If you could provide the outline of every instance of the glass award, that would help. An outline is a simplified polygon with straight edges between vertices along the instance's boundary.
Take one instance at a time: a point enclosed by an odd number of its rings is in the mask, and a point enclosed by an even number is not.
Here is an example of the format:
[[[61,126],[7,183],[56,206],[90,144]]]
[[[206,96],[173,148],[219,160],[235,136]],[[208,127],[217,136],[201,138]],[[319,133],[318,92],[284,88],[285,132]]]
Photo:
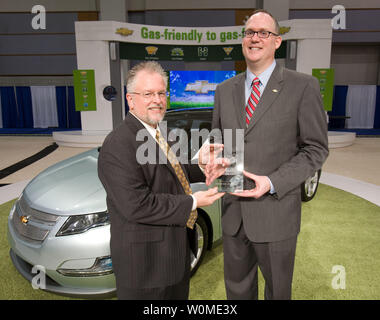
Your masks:
[[[225,173],[220,178],[215,181],[215,184],[218,188],[218,192],[242,192],[244,188],[244,177],[243,173],[244,165],[244,131],[240,129],[233,130],[235,131],[230,130],[230,132],[225,130],[223,133],[223,139],[224,149],[222,154],[217,157],[228,159],[229,165],[226,169]]]
[[[228,157],[228,159],[230,166],[226,168],[225,174],[218,179],[215,184],[218,188],[218,192],[239,192],[243,191],[244,187],[243,164],[238,162],[236,157]]]

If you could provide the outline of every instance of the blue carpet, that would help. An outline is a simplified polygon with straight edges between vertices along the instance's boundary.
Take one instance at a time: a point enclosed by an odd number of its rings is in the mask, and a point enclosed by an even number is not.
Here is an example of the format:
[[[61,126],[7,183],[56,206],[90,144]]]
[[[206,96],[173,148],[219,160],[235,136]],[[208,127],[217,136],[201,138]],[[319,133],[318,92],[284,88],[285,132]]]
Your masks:
[[[0,135],[52,135],[53,130],[54,131],[73,131],[80,130],[82,129],[74,128],[76,129],[71,128],[67,129],[55,128],[0,128]]]

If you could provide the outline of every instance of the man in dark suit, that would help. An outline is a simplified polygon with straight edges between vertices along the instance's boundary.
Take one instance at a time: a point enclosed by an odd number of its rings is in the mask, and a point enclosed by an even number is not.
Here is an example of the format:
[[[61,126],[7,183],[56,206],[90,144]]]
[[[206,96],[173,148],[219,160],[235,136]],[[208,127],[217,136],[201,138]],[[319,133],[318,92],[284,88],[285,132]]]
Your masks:
[[[129,71],[127,83],[127,97],[130,110],[123,123],[116,128],[106,137],[100,152],[98,162],[98,174],[107,194],[107,205],[111,223],[111,253],[116,281],[117,295],[119,299],[187,299],[189,291],[190,259],[190,244],[196,242],[196,233],[192,231],[197,216],[196,207],[210,205],[224,194],[212,189],[191,194],[188,181],[203,181],[204,176],[197,166],[179,164],[175,156],[169,159],[168,146],[163,138],[165,134],[158,124],[163,119],[166,109],[166,98],[167,76],[159,64],[155,62],[145,62],[136,66]],[[146,159],[145,152],[151,153]]]
[[[279,24],[268,11],[258,10],[248,19],[242,44],[242,49],[247,65],[247,71],[218,85],[215,95],[215,105],[213,113],[213,128],[226,129],[244,129],[244,173],[251,184],[243,193],[227,194],[223,199],[223,214],[222,218],[224,258],[225,285],[228,299],[257,299],[257,270],[259,266],[265,280],[265,299],[290,299],[297,238],[300,228],[301,206],[300,184],[322,166],[328,154],[327,124],[317,80],[311,76],[283,68],[274,59],[275,51],[280,47]],[[207,184],[220,174],[221,165],[211,164],[206,168]]]

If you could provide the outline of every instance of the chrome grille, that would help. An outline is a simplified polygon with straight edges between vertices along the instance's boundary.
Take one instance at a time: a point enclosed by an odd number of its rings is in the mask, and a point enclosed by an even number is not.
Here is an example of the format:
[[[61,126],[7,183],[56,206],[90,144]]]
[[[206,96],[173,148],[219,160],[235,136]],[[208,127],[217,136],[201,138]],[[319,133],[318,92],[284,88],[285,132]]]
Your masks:
[[[60,216],[50,214],[35,210],[28,205],[24,197],[22,197],[18,202],[18,204],[20,211],[24,215],[30,216],[32,220],[37,221],[44,224],[48,224],[54,226],[57,221],[58,221],[59,217]]]
[[[30,207],[27,203],[24,197],[23,197],[16,203],[16,207],[12,218],[12,222],[15,229],[19,235],[27,241],[31,241],[35,243],[39,243],[43,242],[51,230],[55,225],[59,218],[59,216],[46,213],[36,210]]]

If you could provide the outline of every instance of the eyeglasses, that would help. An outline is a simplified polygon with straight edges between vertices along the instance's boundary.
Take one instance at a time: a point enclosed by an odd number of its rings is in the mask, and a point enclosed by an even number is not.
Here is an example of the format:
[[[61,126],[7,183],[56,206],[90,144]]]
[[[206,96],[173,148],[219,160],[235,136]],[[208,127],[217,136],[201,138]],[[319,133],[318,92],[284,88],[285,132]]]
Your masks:
[[[165,91],[161,91],[159,92],[145,92],[141,93],[137,92],[132,92],[129,94],[137,94],[143,97],[143,99],[148,100],[152,100],[157,94],[160,99],[163,99],[167,97],[167,92]]]
[[[256,33],[258,37],[262,39],[266,39],[267,38],[272,34],[275,36],[277,36],[279,35],[272,32],[263,30],[261,31],[246,30],[245,32],[244,30],[244,36],[248,38],[253,38]]]

